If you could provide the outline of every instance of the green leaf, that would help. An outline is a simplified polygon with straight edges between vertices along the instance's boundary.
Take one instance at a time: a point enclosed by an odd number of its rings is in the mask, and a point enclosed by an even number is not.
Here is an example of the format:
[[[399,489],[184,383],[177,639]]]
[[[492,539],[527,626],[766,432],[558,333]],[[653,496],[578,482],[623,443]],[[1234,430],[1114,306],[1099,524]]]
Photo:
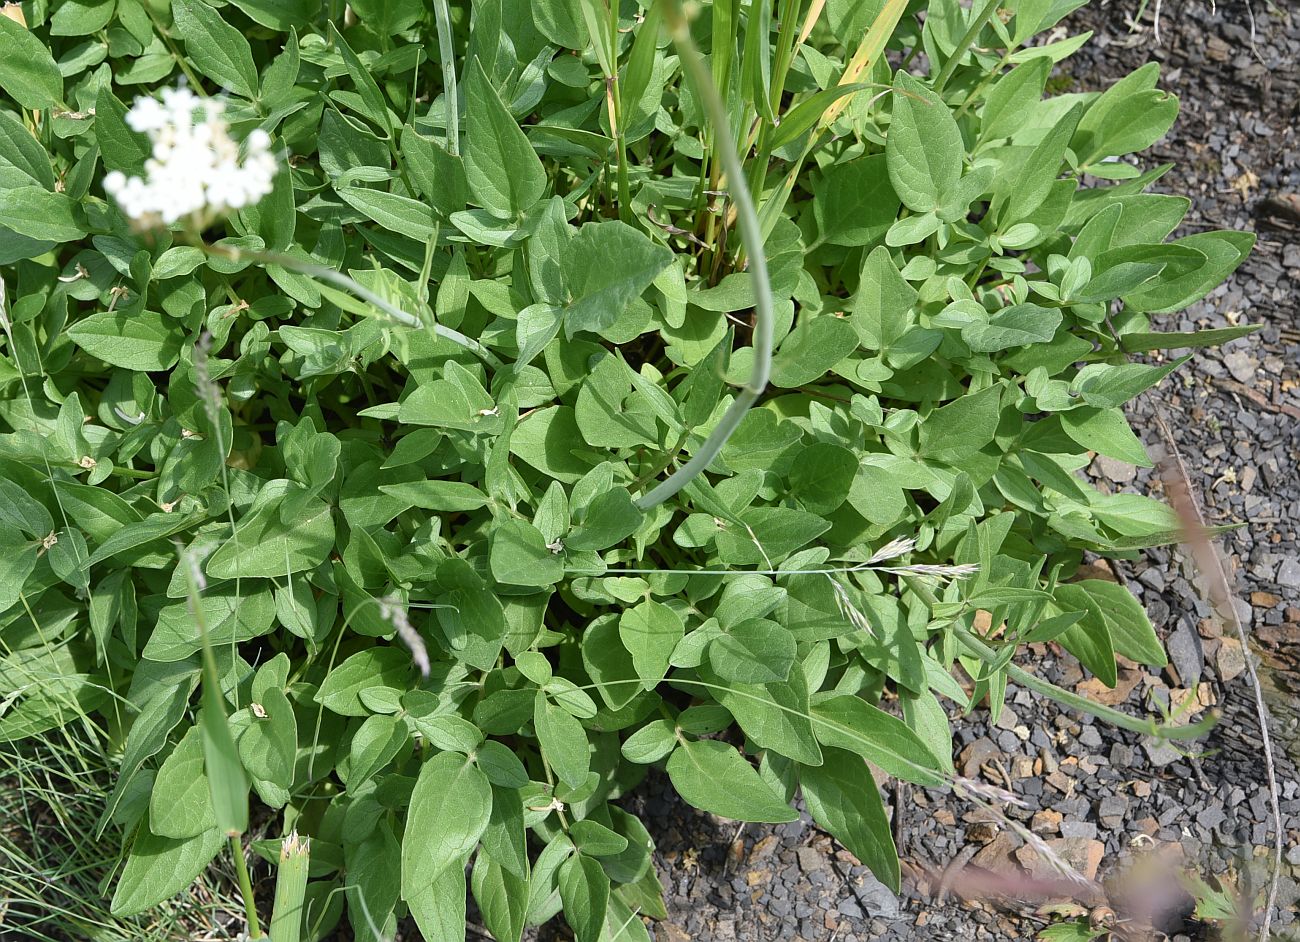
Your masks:
[[[201,0],[172,0],[172,13],[176,26],[190,59],[199,71],[224,89],[247,99],[256,99],[258,86],[257,73],[249,44],[241,32],[226,23],[216,11]]]
[[[1140,467],[1151,467],[1152,463],[1146,452],[1145,447],[1133,432],[1122,410],[1118,408],[1078,408],[1059,414],[1063,429],[1068,436],[1083,447]]]
[[[623,613],[619,620],[619,635],[624,647],[631,655],[633,664],[645,690],[652,690],[665,678],[671,654],[684,635],[685,627],[681,618],[674,610],[663,604],[652,600],[646,600]]]
[[[302,486],[285,480],[278,489],[283,496],[265,500],[238,522],[233,534],[208,560],[206,570],[209,576],[220,579],[280,577],[314,567],[322,562],[334,546],[335,532],[330,508],[320,499],[306,495]]]
[[[799,781],[809,812],[817,823],[828,831],[875,874],[878,879],[896,893],[900,886],[900,867],[890,827],[876,784],[862,759],[857,755],[837,749],[825,749],[823,764],[817,767],[799,766]]]
[[[1087,608],[1086,618],[1100,612],[1117,653],[1137,662],[1160,668],[1168,663],[1164,649],[1144,608],[1127,588],[1122,585],[1102,580],[1084,580],[1070,584],[1088,595],[1096,604]],[[1077,598],[1070,589],[1069,598]]]
[[[943,782],[944,765],[926,746],[919,736],[900,719],[873,706],[858,696],[839,695],[817,702],[813,707],[813,727],[819,741],[824,745],[854,752],[890,774],[905,781],[935,787]]]
[[[1121,348],[1128,353],[1138,353],[1158,350],[1203,348],[1223,345],[1231,341],[1254,333],[1262,329],[1263,325],[1255,324],[1186,332],[1132,332],[1122,334],[1120,338]]]
[[[149,372],[169,369],[177,363],[185,334],[162,315],[147,311],[132,313],[108,311],[95,314],[80,321],[68,330],[68,336],[88,354],[113,366],[137,372]]]
[[[424,942],[463,942],[465,937],[466,915],[466,882],[463,867],[452,866],[440,870],[427,880],[422,880],[408,886],[404,868],[402,897],[407,903]],[[403,852],[408,845],[404,839]]]
[[[464,157],[466,175],[471,193],[482,207],[501,219],[517,219],[541,199],[547,184],[546,171],[527,137],[507,109],[480,62],[475,58],[466,68],[465,85],[466,111],[465,130],[467,141]]]
[[[23,26],[7,17],[0,16],[0,46],[5,52],[0,58],[0,87],[23,108],[35,110],[53,107],[61,102],[63,97],[63,85],[62,76],[47,46],[33,33]]]
[[[888,250],[881,245],[864,258],[857,292],[854,296],[852,322],[867,349],[887,351],[903,334],[911,322],[910,311],[917,300],[917,292],[903,279]]]
[[[433,756],[421,765],[406,816],[406,829],[402,839],[401,870],[402,895],[408,902],[422,893],[442,872],[450,870],[463,873],[464,864],[488,826],[492,805],[492,788],[483,774],[466,756],[445,752]]]
[[[49,156],[33,134],[15,117],[8,112],[0,112],[0,188],[5,188],[34,184],[49,190],[55,190],[55,181]]]
[[[412,664],[409,653],[395,647],[374,647],[355,653],[329,672],[316,695],[316,701],[333,712],[347,716],[367,716],[370,712],[361,701],[360,695],[363,690],[375,687],[405,688],[411,673]]]
[[[616,487],[595,497],[584,511],[581,525],[572,530],[565,540],[565,545],[568,549],[582,551],[596,551],[606,549],[622,542],[641,527],[644,515],[636,506],[627,491],[620,487]]]
[[[631,762],[639,764],[649,764],[659,761],[669,754],[677,744],[674,725],[666,719],[658,719],[647,723],[626,739],[621,746],[621,752],[624,758]]]
[[[423,243],[432,242],[438,232],[438,225],[433,212],[427,204],[412,198],[381,190],[349,186],[340,188],[336,191],[340,197],[355,209],[387,230]]]
[[[954,465],[969,457],[992,441],[997,428],[999,414],[1000,390],[999,386],[992,386],[979,392],[965,395],[940,408],[933,410],[924,420],[920,427],[921,454],[930,459]]]
[[[1006,231],[1010,224],[1029,218],[1047,199],[1060,172],[1068,146],[1082,114],[1082,105],[1077,105],[1059,119],[1037,144],[1021,167],[999,219],[1001,231]]]
[[[629,843],[627,838],[594,820],[587,819],[573,822],[570,826],[569,834],[575,845],[583,854],[595,857],[617,856],[627,849]]]
[[[890,179],[894,189],[907,207],[918,213],[924,213],[938,208],[944,196],[957,182],[961,174],[964,146],[959,129],[946,103],[920,82],[900,69],[895,76],[892,100],[893,108],[885,150]]]
[[[224,842],[224,836],[218,828],[212,828],[190,838],[174,839],[156,836],[145,825],[141,825],[114,893],[110,907],[113,916],[126,917],[141,914],[176,895],[189,886],[216,855]]]
[[[786,823],[797,819],[797,813],[776,794],[734,747],[715,740],[682,741],[668,760],[667,769],[671,781],[678,794],[693,807],[734,820],[769,823]]]
[[[792,670],[787,681],[757,685],[728,682],[701,667],[701,674],[714,685],[710,689],[714,698],[732,714],[743,731],[756,745],[809,765],[820,763],[821,751],[814,735],[806,680],[801,670]]]
[[[159,837],[182,839],[194,837],[216,826],[208,780],[205,770],[202,735],[198,725],[188,729],[180,741],[158,770],[150,796],[149,829]]]
[[[843,163],[836,163],[827,169],[813,204],[814,217],[817,221],[819,238],[832,245],[867,246],[879,241],[897,218],[900,202],[890,183],[885,156],[878,154]]]
[[[817,442],[802,450],[790,472],[790,490],[803,507],[816,514],[827,514],[833,512],[847,499],[855,477],[859,469],[859,459],[850,449],[828,442]]]
[[[570,337],[580,331],[599,332],[613,325],[633,301],[638,298],[673,261],[673,252],[651,240],[643,233],[619,221],[609,220],[585,224],[566,244],[563,255],[562,276],[566,295],[563,315],[566,333]]]
[[[1090,364],[1079,371],[1072,384],[1073,388],[1088,406],[1105,409],[1121,406],[1156,384],[1190,359],[1189,355],[1164,364],[1152,365],[1135,363],[1117,364]]]
[[[776,126],[769,142],[770,149],[775,151],[795,141],[814,126],[837,100],[869,86],[862,83],[846,83],[833,86],[814,93],[789,109]]]
[[[208,642],[214,647],[228,646],[267,634],[273,627],[275,612],[274,598],[270,592],[263,589],[251,591],[246,586],[238,593],[233,585],[207,589],[199,596],[198,609],[206,626]],[[143,657],[149,660],[167,663],[183,660],[203,648],[201,634],[188,601],[179,601],[164,606],[158,613],[156,623],[143,652]]]
[[[854,350],[857,340],[856,331],[847,319],[829,315],[806,317],[782,342],[772,363],[771,380],[773,385],[785,388],[795,388],[819,379]]]
[[[534,727],[542,753],[560,780],[572,788],[577,788],[585,783],[590,767],[590,754],[588,738],[580,722],[569,713],[549,701],[539,692],[536,701],[534,713]]]
[[[1181,310],[1204,297],[1227,278],[1244,260],[1255,243],[1255,233],[1245,232],[1222,231],[1198,233],[1170,243],[1171,247],[1193,250],[1205,256],[1205,261],[1201,264],[1172,276],[1168,270],[1159,277],[1145,283],[1124,297],[1126,306],[1134,310],[1155,313],[1169,313]]]
[[[380,484],[379,490],[411,506],[438,512],[459,512],[476,510],[487,505],[489,498],[476,486],[464,482],[441,480],[427,480],[392,484]]]
[[[962,338],[973,352],[982,353],[998,352],[1015,347],[1021,347],[1036,343],[1045,343],[1051,341],[1062,321],[1060,309],[1043,307],[1030,303],[1011,306],[998,311],[985,323],[968,324],[961,329]]]
[[[529,884],[527,880],[511,872],[486,855],[480,855],[476,860],[471,878],[471,889],[485,925],[498,942],[519,942],[525,927],[529,894]]]
[[[281,688],[273,687],[261,694],[251,711],[252,719],[239,736],[237,744],[239,757],[244,767],[255,780],[274,784],[287,791],[293,785],[295,757],[298,743],[297,725],[293,708]]]
[[[762,684],[783,682],[788,678],[796,658],[796,643],[793,635],[779,624],[768,619],[754,618],[736,624],[711,642],[708,649],[709,661],[715,672],[726,680],[742,684]]]
[[[1086,589],[1074,584],[1057,585],[1054,595],[1056,602],[1066,611],[1084,611],[1085,617],[1067,627],[1056,639],[1064,647],[1107,686],[1113,688],[1118,680],[1114,649],[1105,615],[1101,607],[1101,601]]]
[[[605,922],[610,890],[610,881],[598,861],[578,852],[559,868],[559,887],[566,919],[573,931],[576,942],[600,942]]]
[[[1031,109],[1039,102],[1052,67],[1051,58],[1044,56],[1036,56],[1011,70],[996,81],[989,93],[981,113],[981,123],[980,138],[982,142],[1011,137],[1024,126],[1026,115],[1032,113]]]
[[[28,185],[0,191],[0,217],[7,228],[31,239],[58,243],[75,241],[86,235],[86,229],[79,219],[79,207],[67,194],[47,190],[42,186]]]
[[[560,581],[565,573],[562,559],[549,549],[542,534],[532,525],[520,520],[507,520],[496,528],[491,537],[490,564],[493,577],[500,584],[522,586],[548,586]]]

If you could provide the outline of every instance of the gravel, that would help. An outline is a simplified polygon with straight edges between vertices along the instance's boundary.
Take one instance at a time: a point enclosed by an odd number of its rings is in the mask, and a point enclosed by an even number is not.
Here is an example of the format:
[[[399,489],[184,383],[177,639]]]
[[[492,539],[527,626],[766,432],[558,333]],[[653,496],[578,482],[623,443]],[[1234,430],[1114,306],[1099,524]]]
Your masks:
[[[1159,186],[1192,199],[1193,207],[1178,236],[1217,227],[1255,230],[1260,242],[1236,274],[1208,298],[1179,314],[1155,318],[1154,329],[1185,331],[1241,323],[1262,324],[1262,331],[1219,350],[1206,351],[1132,406],[1134,424],[1156,460],[1166,453],[1152,419],[1157,408],[1167,417],[1210,524],[1234,526],[1220,538],[1274,712],[1287,855],[1275,924],[1294,928],[1300,869],[1300,776],[1286,750],[1300,756],[1300,475],[1300,333],[1294,296],[1300,281],[1300,168],[1293,160],[1300,89],[1300,15],[1287,4],[1164,0],[1159,44],[1152,33],[1153,3],[1130,32],[1137,3],[1092,3],[1069,21],[1070,33],[1094,29],[1094,40],[1067,63],[1063,78],[1081,88],[1098,89],[1153,57],[1162,62],[1162,85],[1179,95],[1183,110],[1170,138],[1154,146],[1146,162],[1176,162]],[[1005,813],[1076,865],[1098,867],[1104,902],[1122,914],[1143,902],[1122,875],[1143,855],[1170,854],[1207,874],[1246,870],[1258,886],[1265,877],[1271,818],[1243,649],[1232,631],[1225,632],[1198,591],[1199,575],[1180,549],[1155,548],[1110,570],[1134,591],[1165,638],[1173,663],[1163,672],[1121,668],[1118,707],[1132,713],[1151,713],[1159,706],[1197,716],[1216,709],[1223,719],[1195,752],[1080,718],[1013,686],[1007,690],[1007,710],[993,723],[979,711],[956,724],[955,760],[960,773],[1008,788],[1028,805]],[[800,940],[804,942],[1031,938],[1045,922],[1033,913],[1046,900],[1021,890],[1003,895],[955,890],[938,878],[956,861],[1007,877],[1027,870],[1046,877],[1041,858],[1014,832],[946,792],[888,784],[883,795],[896,814],[905,872],[904,893],[897,898],[807,818],[778,827],[724,823],[686,808],[657,774],[629,802],[642,812],[656,839],[670,916],[652,928],[658,940]],[[1099,487],[1160,496],[1159,477],[1100,457],[1091,468]],[[1038,672],[1062,686],[1088,689],[1088,678],[1074,660],[1040,645],[1029,656]],[[1196,936],[1188,899],[1170,885],[1161,929],[1177,942]]]

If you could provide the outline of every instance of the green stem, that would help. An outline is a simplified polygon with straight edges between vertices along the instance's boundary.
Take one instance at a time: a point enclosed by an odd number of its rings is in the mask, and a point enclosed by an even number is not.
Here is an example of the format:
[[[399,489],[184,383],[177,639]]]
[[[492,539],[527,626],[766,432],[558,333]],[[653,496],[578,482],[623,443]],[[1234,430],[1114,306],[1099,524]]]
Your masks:
[[[618,70],[618,23],[619,3],[613,1],[610,5],[609,26],[611,63],[611,74],[607,76],[611,123],[616,142],[618,210],[620,219],[631,223],[631,202],[627,150],[624,123],[624,114]]]
[[[984,27],[997,8],[1000,0],[988,0],[983,9],[975,15],[969,27],[958,43],[953,53],[945,63],[934,83],[933,90],[936,94],[940,93],[965,55],[967,51]]]
[[[1010,661],[1005,666],[1010,678],[1018,684],[1043,695],[1065,706],[1090,715],[1124,729],[1162,739],[1178,740],[1199,738],[1214,722],[1214,718],[1184,726],[1157,724],[1154,720],[1134,717],[1098,703],[1060,687],[1035,675]],[[995,664],[1000,660],[996,651],[962,627],[954,626],[957,641],[986,663]],[[906,576],[902,577],[908,588],[930,608],[938,604],[938,600],[920,578]]]
[[[456,157],[459,153],[458,88],[457,84],[450,16],[447,0],[433,0],[439,48],[440,64],[442,69],[445,106],[447,148],[449,153]]]
[[[1007,49],[995,67],[982,78],[980,82],[970,93],[954,115],[955,118],[960,119],[978,98],[991,81],[999,76],[1002,70],[1009,62],[1014,51],[1014,47]]]
[[[437,323],[427,325],[410,313],[403,311],[341,272],[282,253],[246,250],[197,242],[196,246],[206,253],[238,261],[242,259],[249,259],[266,264],[272,264],[297,271],[338,285],[362,300],[377,307],[400,325],[414,328],[429,327],[437,336],[455,343],[472,352],[496,369],[502,366],[501,360],[480,343],[456,330]]]
[[[262,938],[262,934],[249,872],[243,852],[241,839],[237,836],[230,836],[230,845],[247,917],[250,939],[258,940]]]
[[[693,81],[713,124],[720,157],[732,190],[731,196],[737,209],[739,229],[750,261],[749,267],[755,295],[754,336],[754,364],[750,378],[707,439],[685,464],[650,492],[637,499],[636,504],[643,511],[659,505],[681,490],[713,461],[754,403],[766,388],[770,376],[773,340],[772,298],[762,234],[752,198],[746,184],[744,170],[731,133],[726,108],[691,37],[678,0],[667,0],[666,19],[685,69]]]
[[[110,470],[110,474],[137,480],[151,480],[157,477],[159,473],[148,471],[115,466]],[[71,469],[84,470],[79,464],[69,461],[56,461],[50,462],[54,466]]]

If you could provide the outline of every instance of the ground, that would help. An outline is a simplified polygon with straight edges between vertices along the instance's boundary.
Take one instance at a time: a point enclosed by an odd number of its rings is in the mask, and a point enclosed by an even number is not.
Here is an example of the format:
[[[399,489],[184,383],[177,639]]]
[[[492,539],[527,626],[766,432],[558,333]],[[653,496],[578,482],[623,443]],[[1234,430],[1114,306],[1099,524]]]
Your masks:
[[[1150,1],[1137,24],[1138,0],[1113,0],[1084,8],[1067,23],[1071,33],[1092,28],[1094,40],[1067,63],[1058,81],[1078,90],[1101,88],[1153,57],[1162,63],[1161,84],[1181,97],[1181,115],[1170,136],[1146,156],[1176,164],[1156,189],[1189,196],[1194,205],[1178,236],[1217,227],[1256,231],[1260,242],[1239,271],[1209,298],[1156,326],[1174,331],[1257,322],[1262,332],[1200,356],[1131,410],[1154,459],[1169,451],[1153,415],[1164,414],[1210,523],[1241,525],[1222,539],[1240,612],[1260,656],[1279,746],[1279,784],[1286,847],[1275,924],[1295,933],[1300,857],[1300,780],[1292,757],[1300,755],[1300,475],[1300,327],[1294,295],[1300,276],[1300,168],[1295,161],[1300,10],[1266,0]],[[1113,566],[1109,575],[1133,588],[1165,638],[1174,664],[1162,673],[1127,670],[1121,676],[1122,709],[1137,713],[1194,695],[1192,710],[1212,707],[1223,714],[1219,727],[1188,756],[1057,708],[1025,690],[1009,690],[1007,710],[994,722],[980,712],[958,724],[957,760],[962,772],[1014,790],[1027,806],[1006,809],[1070,861],[1111,880],[1087,908],[1098,919],[1129,916],[1134,863],[1169,854],[1206,874],[1235,876],[1239,887],[1266,874],[1270,817],[1252,691],[1233,629],[1223,630],[1199,591],[1203,581],[1185,553],[1165,548]],[[669,918],[654,929],[660,942],[752,940],[861,940],[1028,939],[1049,919],[1035,912],[1061,889],[1031,886],[1027,871],[1042,875],[1041,863],[1016,834],[951,793],[889,786],[908,879],[898,899],[807,819],[778,827],[718,822],[681,805],[663,779],[650,779],[639,802],[660,849],[660,870],[668,895]],[[1160,476],[1102,460],[1091,468],[1099,483],[1113,489],[1158,495]],[[1033,658],[1037,671],[1065,686],[1088,683],[1073,660],[1040,649]],[[1166,931],[1176,939],[1206,934],[1207,927],[1181,918],[1192,903],[1168,884]],[[1003,899],[960,886],[963,878],[986,870],[1016,882]]]

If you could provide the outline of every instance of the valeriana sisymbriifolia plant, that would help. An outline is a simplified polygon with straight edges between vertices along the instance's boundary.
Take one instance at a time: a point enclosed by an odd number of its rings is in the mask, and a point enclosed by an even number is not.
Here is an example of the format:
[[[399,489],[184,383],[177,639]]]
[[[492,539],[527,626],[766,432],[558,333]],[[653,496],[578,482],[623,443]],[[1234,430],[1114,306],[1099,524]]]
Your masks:
[[[321,938],[346,917],[358,939],[385,939],[408,913],[427,939],[462,938],[468,892],[499,940],[562,914],[580,941],[648,936],[643,919],[664,914],[648,831],[620,802],[656,764],[695,807],[738,820],[791,821],[794,798],[891,886],[900,873],[885,814],[864,762],[919,784],[951,780],[949,711],[1000,706],[1010,681],[1153,736],[1192,737],[1200,730],[1118,712],[1038,679],[1023,646],[1053,641],[1113,685],[1117,655],[1158,666],[1165,654],[1142,608],[1120,585],[1075,576],[1084,554],[1123,554],[1177,538],[1177,520],[1154,499],[1096,491],[1079,472],[1095,453],[1147,465],[1121,406],[1180,366],[1160,352],[1222,342],[1247,330],[1162,334],[1161,317],[1203,298],[1241,262],[1251,237],[1215,231],[1172,240],[1188,201],[1144,191],[1170,169],[1134,158],[1167,131],[1178,110],[1150,65],[1107,89],[1044,97],[1051,71],[1088,37],[1046,38],[1079,2],[827,1],[612,4],[603,0],[356,3],[336,22],[316,7],[190,0],[93,6],[55,1],[26,27],[1,18],[0,100],[0,518],[0,740],[31,740],[60,724],[81,723],[121,759],[100,828],[124,836],[114,910],[137,914],[184,890],[237,831],[273,866],[295,832],[311,851],[300,924],[261,913],[274,932]],[[181,122],[183,101],[199,175],[169,174]],[[250,792],[273,823],[250,834],[238,809]]]

